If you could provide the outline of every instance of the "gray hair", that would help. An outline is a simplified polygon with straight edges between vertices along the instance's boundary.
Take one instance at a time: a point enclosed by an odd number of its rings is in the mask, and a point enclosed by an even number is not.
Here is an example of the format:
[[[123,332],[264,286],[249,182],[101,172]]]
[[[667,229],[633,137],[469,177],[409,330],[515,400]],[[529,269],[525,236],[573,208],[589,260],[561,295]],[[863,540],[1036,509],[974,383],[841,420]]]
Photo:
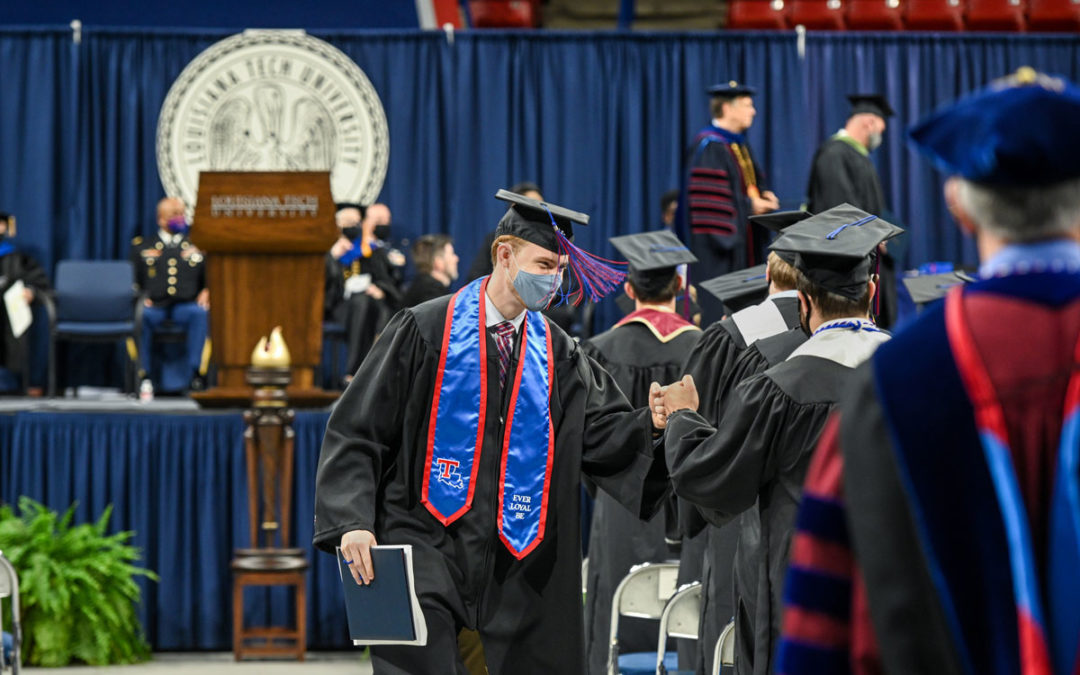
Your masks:
[[[1022,242],[1053,238],[1080,232],[1080,179],[1071,179],[1048,186],[1028,187],[1006,187],[981,184],[957,177],[957,198],[960,206],[978,226],[989,234],[1006,240]]]

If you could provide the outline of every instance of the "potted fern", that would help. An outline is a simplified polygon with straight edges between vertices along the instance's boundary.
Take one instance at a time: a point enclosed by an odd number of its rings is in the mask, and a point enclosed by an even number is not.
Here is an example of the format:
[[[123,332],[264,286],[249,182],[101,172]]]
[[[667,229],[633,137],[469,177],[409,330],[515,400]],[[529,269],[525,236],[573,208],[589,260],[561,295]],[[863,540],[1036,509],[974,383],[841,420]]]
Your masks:
[[[94,665],[135,663],[149,659],[150,651],[135,611],[141,593],[134,577],[141,575],[157,581],[155,573],[132,564],[140,558],[139,550],[129,544],[133,532],[105,533],[113,507],[108,507],[96,522],[72,526],[74,505],[61,515],[26,497],[21,497],[16,514],[9,506],[0,507],[0,547],[19,573],[23,634],[23,653],[29,665],[56,667],[79,661]]]

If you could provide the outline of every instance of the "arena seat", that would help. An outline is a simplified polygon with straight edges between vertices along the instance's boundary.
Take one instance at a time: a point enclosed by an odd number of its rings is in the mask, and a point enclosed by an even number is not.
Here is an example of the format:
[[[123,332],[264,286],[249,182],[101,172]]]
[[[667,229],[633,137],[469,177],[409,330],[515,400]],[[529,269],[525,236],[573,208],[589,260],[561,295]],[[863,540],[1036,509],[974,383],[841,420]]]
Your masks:
[[[540,0],[469,0],[468,4],[472,27],[477,28],[533,28],[540,25]]]
[[[788,18],[790,27],[801,25],[810,30],[843,30],[845,26],[844,19],[843,4],[841,0],[793,0]]]
[[[905,23],[908,30],[943,31],[964,31],[964,8],[960,0],[908,0],[904,3],[905,13]]]
[[[899,0],[849,0],[846,7],[845,23],[848,29],[855,30],[879,30],[883,31],[900,30],[904,29],[903,14]]]
[[[1029,0],[1028,23],[1028,29],[1034,31],[1061,32],[1075,32],[1080,31],[1080,0]]]
[[[784,0],[731,0],[727,28],[736,30],[745,29],[770,29],[781,30],[787,28],[787,7]]]
[[[1000,31],[1019,32],[1024,30],[1026,26],[1025,15],[1025,8],[1022,0],[969,0],[968,8],[965,21],[968,30],[981,31]]]

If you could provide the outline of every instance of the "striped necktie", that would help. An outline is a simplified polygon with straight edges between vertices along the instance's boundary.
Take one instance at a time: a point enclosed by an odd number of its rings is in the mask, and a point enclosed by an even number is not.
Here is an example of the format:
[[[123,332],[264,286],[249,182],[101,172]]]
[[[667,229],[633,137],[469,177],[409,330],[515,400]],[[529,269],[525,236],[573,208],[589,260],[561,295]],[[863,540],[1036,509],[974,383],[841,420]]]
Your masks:
[[[499,352],[500,374],[500,381],[505,388],[507,370],[509,365],[515,337],[515,329],[513,324],[509,321],[503,321],[492,327],[496,344]]]

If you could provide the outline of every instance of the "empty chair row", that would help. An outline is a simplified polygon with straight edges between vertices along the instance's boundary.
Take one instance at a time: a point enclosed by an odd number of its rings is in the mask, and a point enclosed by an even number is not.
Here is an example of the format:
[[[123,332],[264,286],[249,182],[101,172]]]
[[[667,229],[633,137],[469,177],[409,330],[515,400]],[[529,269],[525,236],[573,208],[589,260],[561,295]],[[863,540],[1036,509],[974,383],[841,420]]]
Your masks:
[[[786,29],[801,25],[811,30],[871,30],[984,31],[1080,31],[1080,0],[788,0],[731,0],[728,27],[732,29]]]

